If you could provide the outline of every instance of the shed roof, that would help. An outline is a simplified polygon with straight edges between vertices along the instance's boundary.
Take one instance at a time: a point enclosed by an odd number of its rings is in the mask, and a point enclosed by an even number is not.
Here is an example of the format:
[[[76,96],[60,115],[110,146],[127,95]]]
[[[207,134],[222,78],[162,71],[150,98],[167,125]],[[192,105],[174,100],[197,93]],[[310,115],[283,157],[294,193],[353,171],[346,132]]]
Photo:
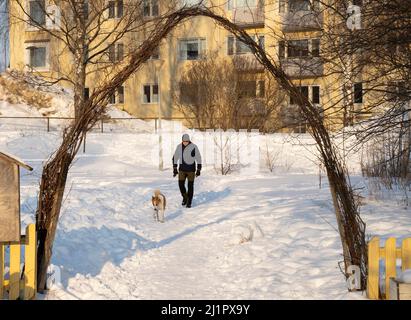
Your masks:
[[[26,164],[20,159],[15,156],[9,154],[4,152],[0,152],[0,158],[6,159],[6,160],[14,163],[22,167],[23,167],[28,170],[31,171],[33,170],[33,168]]]

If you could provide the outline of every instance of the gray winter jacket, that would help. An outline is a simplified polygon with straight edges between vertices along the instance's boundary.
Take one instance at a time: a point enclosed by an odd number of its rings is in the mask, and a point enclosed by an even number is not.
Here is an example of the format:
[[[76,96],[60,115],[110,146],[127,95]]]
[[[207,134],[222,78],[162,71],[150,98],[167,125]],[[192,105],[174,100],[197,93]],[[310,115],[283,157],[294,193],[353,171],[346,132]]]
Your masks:
[[[179,164],[179,170],[183,171],[192,172],[196,172],[196,163],[197,165],[197,170],[201,170],[202,166],[202,160],[200,152],[198,148],[194,143],[190,142],[186,147],[182,143],[178,145],[175,151],[173,158],[173,167],[176,168]]]

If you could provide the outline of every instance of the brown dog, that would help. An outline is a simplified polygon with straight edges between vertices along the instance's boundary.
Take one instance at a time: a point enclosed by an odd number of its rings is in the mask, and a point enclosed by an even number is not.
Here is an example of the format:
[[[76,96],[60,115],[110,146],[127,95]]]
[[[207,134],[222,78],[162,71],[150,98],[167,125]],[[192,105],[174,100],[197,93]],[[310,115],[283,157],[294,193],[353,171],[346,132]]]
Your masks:
[[[159,191],[161,190],[155,190],[153,195],[152,198],[152,202],[154,209],[154,219],[155,221],[164,222],[164,214],[166,206],[166,199],[164,195]]]

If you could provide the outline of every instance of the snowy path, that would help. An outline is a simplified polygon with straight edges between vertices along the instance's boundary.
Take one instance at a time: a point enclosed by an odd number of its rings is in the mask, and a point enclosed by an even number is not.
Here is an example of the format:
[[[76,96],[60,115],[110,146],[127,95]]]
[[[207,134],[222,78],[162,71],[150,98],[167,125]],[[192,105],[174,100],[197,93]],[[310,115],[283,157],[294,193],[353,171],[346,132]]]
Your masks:
[[[195,185],[194,207],[190,209],[182,208],[176,178],[171,178],[171,169],[161,172],[155,169],[147,151],[154,135],[136,139],[135,135],[107,135],[89,136],[87,153],[80,155],[71,170],[51,263],[62,268],[62,287],[55,286],[44,299],[359,299],[361,294],[348,294],[337,263],[341,260],[341,246],[336,227],[330,195],[326,184],[319,190],[316,169],[309,161],[304,163],[300,160],[289,173],[277,174],[239,172],[221,178],[209,167],[205,169]],[[23,173],[22,186],[23,225],[33,221],[36,205],[41,162],[57,144],[57,135],[38,134],[34,137],[17,133],[0,137],[0,148],[20,156],[36,169],[33,173]],[[391,202],[374,202],[368,199],[362,211],[367,224],[367,233],[383,236],[408,236],[411,224],[409,211]],[[167,195],[166,223],[162,224],[153,222],[150,200],[153,190],[159,188]],[[255,231],[252,241],[240,244],[240,234],[249,228]],[[297,154],[293,145],[288,152]]]
[[[136,177],[118,180],[111,178],[72,178],[74,182],[61,222],[62,226],[55,246],[54,264],[63,266],[63,285],[68,294],[56,291],[56,297],[67,298],[71,295],[78,298],[163,299],[265,299],[298,298],[338,298],[345,295],[344,281],[337,267],[339,256],[339,241],[336,231],[318,215],[322,214],[333,223],[331,207],[327,200],[318,200],[318,190],[315,176],[250,177],[244,176],[222,178],[213,174],[209,177],[206,172],[198,180],[196,186],[195,207],[189,209],[181,208],[176,180],[170,178],[170,172],[161,173],[146,168],[144,177]],[[166,193],[169,205],[165,225],[152,222],[150,198],[154,185]],[[259,234],[257,229],[251,242],[240,244],[236,230],[256,225],[261,228],[263,235]],[[328,199],[327,190],[320,196]]]

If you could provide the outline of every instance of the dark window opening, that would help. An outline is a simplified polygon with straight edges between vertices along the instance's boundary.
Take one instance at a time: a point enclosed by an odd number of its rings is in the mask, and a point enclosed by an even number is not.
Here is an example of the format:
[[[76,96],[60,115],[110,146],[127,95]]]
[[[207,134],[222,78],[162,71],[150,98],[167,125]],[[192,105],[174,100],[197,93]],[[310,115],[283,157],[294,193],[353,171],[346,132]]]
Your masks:
[[[34,1],[30,1],[29,5],[30,7],[30,18],[31,22],[35,25],[40,25],[42,26],[46,24],[45,0],[36,0]]]
[[[89,100],[90,95],[90,91],[89,88],[85,88],[84,91],[84,99],[85,101]]]
[[[312,89],[312,103],[315,104],[320,104],[320,87],[318,86],[313,86]]]
[[[292,58],[297,57],[307,57],[309,52],[308,40],[292,40],[288,42],[288,47],[287,54],[288,52],[288,57]]]
[[[120,88],[119,86],[117,90],[118,98],[118,102],[119,104],[123,104],[125,100],[124,97],[124,88],[122,85]]]
[[[354,84],[354,103],[363,103],[363,84],[361,83],[358,83]]]

